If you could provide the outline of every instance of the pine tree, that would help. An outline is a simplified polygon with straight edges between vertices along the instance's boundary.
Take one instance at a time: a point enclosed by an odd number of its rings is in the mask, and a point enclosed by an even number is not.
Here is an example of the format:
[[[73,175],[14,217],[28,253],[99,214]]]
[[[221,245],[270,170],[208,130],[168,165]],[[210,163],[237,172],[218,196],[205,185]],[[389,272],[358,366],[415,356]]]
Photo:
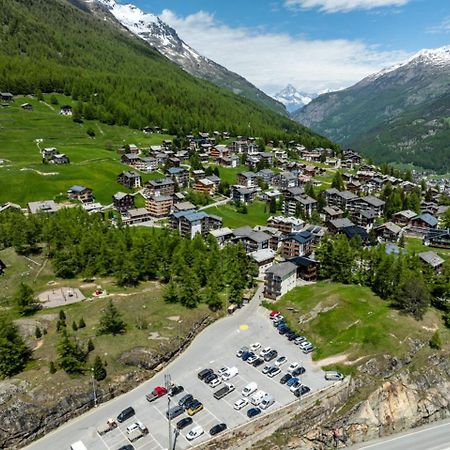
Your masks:
[[[41,305],[35,296],[32,288],[26,284],[22,282],[19,286],[18,290],[15,297],[15,303],[17,304],[20,315],[28,315],[33,313],[39,309]]]
[[[70,374],[75,374],[82,373],[85,368],[85,355],[81,350],[78,345],[68,334],[66,329],[63,329],[61,337],[57,345],[58,360],[58,364],[61,369]]]
[[[200,301],[200,284],[198,278],[196,274],[192,269],[188,268],[185,272],[181,280],[181,285],[179,294],[180,302],[183,306],[190,308],[195,308]]]
[[[66,318],[66,315],[64,311],[65,310],[60,310],[59,313],[59,318],[60,320],[64,320],[65,322]]]
[[[10,377],[22,371],[31,354],[24,341],[20,335],[17,328],[14,323],[5,317],[0,318],[0,378]]]
[[[277,212],[277,202],[275,197],[272,197],[270,201],[269,212],[272,214],[276,214]]]
[[[114,336],[118,334],[123,334],[126,330],[126,323],[123,321],[119,312],[111,300],[110,299],[107,305],[100,320],[98,329],[97,334],[101,335],[104,334],[111,334]]]
[[[93,376],[96,381],[101,381],[105,379],[107,375],[107,373],[100,356],[96,355],[93,366]]]
[[[57,369],[55,363],[52,361],[50,361],[49,366],[49,370],[50,374],[52,374],[56,373]]]
[[[204,298],[209,307],[212,311],[216,311],[222,308],[223,307],[223,303],[218,291],[219,291],[217,284],[213,282],[212,284],[205,289]]]
[[[36,327],[35,331],[35,335],[36,339],[40,339],[42,337],[42,333],[40,327]]]
[[[86,326],[86,324],[83,317],[81,317],[79,321],[78,326],[79,329],[87,327]]]
[[[163,298],[166,303],[177,303],[179,300],[178,290],[176,284],[173,279],[173,277],[172,277],[167,285],[165,286],[163,294]]]
[[[87,352],[90,353],[95,349],[95,346],[92,340],[93,339],[89,339],[87,345]]]
[[[396,305],[401,309],[413,315],[418,320],[422,318],[430,303],[430,294],[426,284],[420,274],[412,271],[405,279],[401,285],[396,296]]]
[[[72,327],[73,331],[77,331],[78,330],[78,326],[76,322],[77,321],[73,321],[72,323]]]

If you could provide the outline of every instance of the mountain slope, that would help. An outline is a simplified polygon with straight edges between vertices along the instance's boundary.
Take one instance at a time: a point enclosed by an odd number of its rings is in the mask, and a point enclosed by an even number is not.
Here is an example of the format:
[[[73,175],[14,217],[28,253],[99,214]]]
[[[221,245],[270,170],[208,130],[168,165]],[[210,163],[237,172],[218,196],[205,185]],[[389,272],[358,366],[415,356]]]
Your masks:
[[[295,119],[343,145],[358,148],[376,161],[407,163],[412,163],[420,167],[442,171],[450,171],[450,46],[434,50],[423,50],[407,61],[368,77],[350,88],[320,96],[294,115]]]
[[[263,137],[282,138],[287,134],[300,136],[310,143],[324,141],[292,121],[252,102],[207,82],[198,80],[179,68],[139,39],[86,11],[86,4],[75,1],[55,0],[3,0],[0,17],[0,90],[27,94],[40,90],[44,92],[54,91],[69,94],[76,100],[81,100],[78,110],[84,108],[84,115],[112,124],[127,125],[137,129],[151,124],[169,128],[172,133],[203,129],[211,131],[215,129],[228,129],[231,133],[247,134],[251,123],[251,132]]]
[[[290,84],[288,86],[273,96],[277,101],[283,104],[290,113],[298,110],[309,104],[312,100],[318,96],[318,94],[310,94],[302,92],[298,90]]]
[[[280,114],[286,114],[285,108],[278,102],[257,88],[241,76],[228,70],[224,67],[201,55],[184,42],[178,35],[175,30],[155,15],[144,12],[136,6],[129,4],[120,4],[113,0],[85,0],[88,6],[103,18],[110,14],[123,26],[131,32],[145,41],[173,62],[195,77],[209,81],[221,87],[227,88],[233,92],[267,107]]]

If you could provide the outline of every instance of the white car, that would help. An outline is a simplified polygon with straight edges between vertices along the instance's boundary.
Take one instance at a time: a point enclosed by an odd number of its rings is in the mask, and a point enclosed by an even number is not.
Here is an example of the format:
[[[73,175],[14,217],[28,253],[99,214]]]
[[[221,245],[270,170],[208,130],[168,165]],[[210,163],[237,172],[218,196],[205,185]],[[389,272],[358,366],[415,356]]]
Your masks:
[[[268,354],[271,351],[271,347],[267,347],[263,349],[262,349],[259,354],[262,358],[263,357]]]
[[[236,355],[238,358],[242,357],[242,356],[245,352],[249,350],[247,346],[246,348],[245,346],[243,347],[237,351]]]
[[[284,356],[279,357],[275,362],[275,365],[278,367],[286,363],[287,362],[287,358]]]
[[[268,364],[270,365],[266,365],[263,369],[262,372],[263,374],[267,374],[274,366],[273,364]]]
[[[247,397],[254,393],[257,389],[257,383],[253,382],[251,382],[244,387],[242,391],[242,395],[245,397]]]
[[[204,432],[203,428],[201,426],[197,425],[188,432],[186,436],[186,439],[191,441],[201,436]]]
[[[274,323],[276,324],[282,321],[283,319],[284,321],[284,317],[280,314],[276,316],[273,320]]]
[[[297,337],[294,341],[294,344],[297,345],[298,345],[308,340],[303,336],[301,336]]]
[[[227,381],[233,378],[238,375],[239,371],[237,368],[238,367],[231,367],[222,375],[222,379],[223,381]]]
[[[229,367],[224,367],[220,368],[217,372],[217,375],[220,377],[229,370]]]
[[[212,388],[214,388],[221,384],[221,379],[219,378],[217,378],[213,380],[209,383],[209,386]]]
[[[300,381],[296,381],[290,388],[290,391],[294,393],[296,390],[300,388],[301,384],[301,382]]]
[[[258,342],[254,343],[253,343],[250,348],[251,349],[249,350],[254,352],[260,348],[261,348],[261,344]]]
[[[242,398],[238,400],[234,403],[234,408],[235,410],[239,410],[243,408],[248,405],[249,402],[247,398]]]
[[[279,367],[277,367],[276,370],[270,371],[268,374],[269,377],[272,378],[276,376],[281,373],[281,371]]]
[[[287,370],[288,373],[291,373],[301,365],[297,362],[292,362],[294,363],[291,363]]]
[[[254,360],[255,362],[257,358],[258,360],[258,356],[254,354],[255,355],[250,356],[247,360],[246,362],[249,364],[253,364]]]

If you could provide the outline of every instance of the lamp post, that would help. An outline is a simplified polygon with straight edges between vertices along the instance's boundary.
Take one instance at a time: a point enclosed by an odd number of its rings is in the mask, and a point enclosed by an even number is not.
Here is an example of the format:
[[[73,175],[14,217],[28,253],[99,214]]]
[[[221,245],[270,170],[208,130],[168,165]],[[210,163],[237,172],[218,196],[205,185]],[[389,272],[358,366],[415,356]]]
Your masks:
[[[94,373],[94,368],[91,368],[92,378],[93,390],[94,406],[96,409],[97,405],[97,398],[96,389]]]
[[[167,395],[168,401],[167,409],[168,423],[169,443],[169,447],[168,445],[169,450],[172,450],[172,431],[171,426],[170,405],[170,399],[171,399],[170,395]],[[165,383],[165,387],[168,393],[171,387],[171,378],[170,374],[166,374],[164,377]]]

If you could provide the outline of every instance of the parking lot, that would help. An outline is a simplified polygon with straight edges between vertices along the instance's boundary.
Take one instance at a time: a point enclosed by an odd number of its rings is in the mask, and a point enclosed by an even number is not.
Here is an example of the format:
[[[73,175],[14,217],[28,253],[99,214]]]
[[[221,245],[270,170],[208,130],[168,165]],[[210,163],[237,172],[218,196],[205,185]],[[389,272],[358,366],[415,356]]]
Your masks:
[[[143,385],[84,416],[54,433],[53,442],[61,445],[64,428],[67,428],[65,446],[53,447],[39,444],[42,440],[29,447],[33,449],[68,448],[70,443],[81,440],[89,450],[117,450],[122,446],[130,444],[127,438],[126,427],[138,420],[148,427],[149,433],[133,443],[134,448],[153,450],[169,448],[167,411],[168,399],[167,395],[149,403],[145,398],[145,394],[151,392],[155,386],[164,385],[164,375],[169,373],[173,383],[182,385],[185,391],[171,398],[171,406],[176,405],[181,397],[187,393],[191,394],[203,404],[204,409],[193,416],[193,423],[181,431],[176,439],[176,449],[187,448],[209,438],[209,431],[215,424],[226,423],[229,430],[248,421],[247,412],[251,404],[238,411],[234,409],[234,403],[242,397],[241,390],[250,382],[257,383],[258,388],[274,397],[275,403],[260,414],[265,414],[293,401],[301,401],[290,392],[289,387],[279,382],[291,362],[299,362],[305,367],[306,373],[300,377],[302,383],[310,387],[312,393],[333,383],[324,379],[323,372],[312,364],[310,355],[303,354],[297,345],[280,335],[273,326],[266,309],[251,303],[234,315],[221,320],[204,331],[185,352],[165,369]],[[243,346],[249,346],[255,342],[259,342],[262,348],[269,346],[278,351],[278,356],[287,356],[287,362],[281,366],[281,373],[271,379],[261,371],[266,364],[255,367],[237,357],[236,352]],[[210,368],[216,371],[225,366],[238,368],[239,374],[227,382],[234,384],[235,390],[219,401],[212,395],[224,385],[222,384],[213,389],[198,378],[197,374],[201,369]],[[111,417],[115,419],[121,410],[131,405],[136,412],[135,416],[125,421],[116,428],[102,436],[97,435],[96,429]],[[204,434],[190,443],[186,438],[187,433],[196,425],[200,425],[204,430]],[[184,413],[172,420],[173,429],[178,421],[188,415]]]

